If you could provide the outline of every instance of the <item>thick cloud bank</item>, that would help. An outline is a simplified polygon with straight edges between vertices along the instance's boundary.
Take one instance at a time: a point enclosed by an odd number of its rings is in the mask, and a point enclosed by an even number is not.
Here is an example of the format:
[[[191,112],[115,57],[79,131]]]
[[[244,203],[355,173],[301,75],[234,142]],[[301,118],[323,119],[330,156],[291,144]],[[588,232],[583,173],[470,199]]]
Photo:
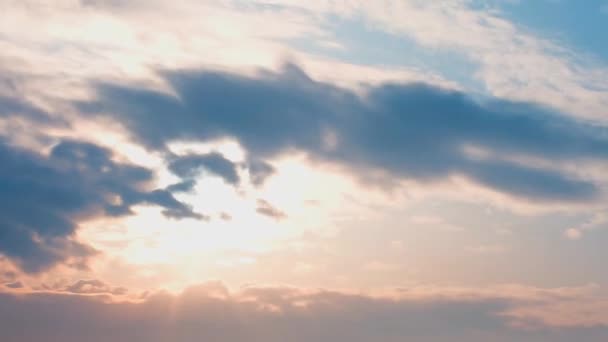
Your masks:
[[[64,294],[39,293],[22,295],[0,294],[0,334],[2,341],[13,342],[35,341],[62,342],[88,341],[93,342],[192,342],[196,341],[237,342],[263,341],[268,342],[313,342],[395,342],[399,341],[438,342],[458,341],[479,342],[523,341],[532,342],[564,342],[569,341],[599,342],[608,339],[608,330],[603,324],[593,324],[594,310],[576,310],[577,306],[584,306],[583,302],[577,302],[577,291],[528,289],[522,292],[510,291],[508,295],[452,291],[403,292],[401,296],[376,297],[331,291],[308,291],[291,288],[249,288],[237,293],[231,293],[219,284],[209,284],[191,288],[179,295],[159,294],[149,296],[141,303],[108,303],[111,294],[99,296]],[[571,316],[568,326],[559,326],[559,315]]]
[[[608,159],[608,140],[606,128],[593,126],[533,104],[499,100],[478,101],[466,94],[422,84],[387,84],[368,88],[365,96],[326,83],[316,82],[295,66],[287,65],[280,73],[262,72],[254,77],[219,72],[197,71],[167,72],[164,76],[177,96],[144,89],[105,84],[97,86],[99,100],[81,105],[82,110],[110,114],[125,125],[141,142],[151,148],[164,149],[169,142],[176,140],[207,140],[229,136],[237,139],[252,156],[261,160],[292,150],[302,151],[317,159],[338,163],[363,176],[370,172],[379,170],[393,177],[427,181],[441,180],[453,175],[463,176],[493,190],[530,201],[551,202],[581,202],[592,201],[600,196],[600,186],[594,182],[563,171],[558,163]],[[219,159],[212,164],[229,181],[236,181],[228,168],[218,164]],[[520,157],[538,160],[542,163],[524,163]],[[189,161],[200,166],[204,161],[199,159]]]

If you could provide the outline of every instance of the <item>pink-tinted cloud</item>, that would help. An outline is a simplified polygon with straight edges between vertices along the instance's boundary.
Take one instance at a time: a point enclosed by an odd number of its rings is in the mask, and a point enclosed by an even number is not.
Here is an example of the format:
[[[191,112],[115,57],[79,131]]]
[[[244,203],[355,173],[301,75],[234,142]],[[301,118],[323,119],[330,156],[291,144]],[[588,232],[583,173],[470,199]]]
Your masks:
[[[94,342],[217,341],[296,341],[425,341],[429,342],[452,341],[605,341],[608,336],[607,302],[589,298],[592,288],[540,289],[516,286],[480,291],[464,289],[418,288],[398,291],[390,295],[369,295],[335,291],[272,287],[246,288],[238,292],[231,292],[218,282],[190,288],[178,295],[163,293],[152,294],[137,302],[114,302],[111,294],[93,296],[42,292],[17,295],[5,293],[0,295],[1,340],[8,342],[37,341],[63,342],[88,341]],[[560,317],[567,319],[569,324],[562,324]]]

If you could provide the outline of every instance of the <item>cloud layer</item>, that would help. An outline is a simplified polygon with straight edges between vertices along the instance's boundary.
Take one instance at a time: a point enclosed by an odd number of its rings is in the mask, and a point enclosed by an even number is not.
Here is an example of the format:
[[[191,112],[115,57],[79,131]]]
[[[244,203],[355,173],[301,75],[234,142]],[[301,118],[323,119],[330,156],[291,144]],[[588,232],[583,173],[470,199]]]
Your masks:
[[[169,142],[177,140],[209,140],[227,137],[235,138],[255,159],[264,160],[293,150],[304,152],[314,159],[340,164],[364,179],[377,171],[398,179],[413,179],[421,182],[443,180],[453,176],[461,176],[495,191],[529,201],[552,202],[589,202],[601,197],[600,184],[560,169],[560,164],[608,159],[608,140],[605,127],[590,125],[536,104],[493,99],[478,100],[459,91],[447,90],[423,84],[384,84],[369,87],[364,96],[331,84],[314,81],[295,65],[286,65],[281,72],[262,71],[256,77],[210,71],[184,71],[163,73],[176,96],[148,90],[109,84],[97,85],[98,101],[79,104],[84,111],[110,114],[126,126],[139,141],[150,148],[164,150]],[[541,163],[523,162],[521,158],[535,159]]]
[[[3,325],[3,341],[12,342],[44,340],[49,342],[104,341],[155,342],[174,341],[178,342],[195,341],[281,341],[384,342],[410,340],[420,342],[465,341],[517,341],[554,342],[575,340],[590,342],[604,341],[608,336],[608,328],[594,320],[601,307],[587,308],[588,320],[573,320],[571,325],[562,326],[556,318],[569,312],[580,313],[577,307],[587,305],[571,301],[584,298],[585,289],[555,289],[513,288],[506,292],[497,291],[476,293],[464,290],[404,290],[398,295],[374,296],[322,290],[309,291],[293,288],[247,288],[233,294],[220,284],[212,283],[193,287],[178,295],[156,293],[136,302],[110,302],[111,292],[98,291],[99,281],[82,281],[66,290],[69,294],[43,292],[17,295],[5,293],[0,295],[0,321],[12,323]]]

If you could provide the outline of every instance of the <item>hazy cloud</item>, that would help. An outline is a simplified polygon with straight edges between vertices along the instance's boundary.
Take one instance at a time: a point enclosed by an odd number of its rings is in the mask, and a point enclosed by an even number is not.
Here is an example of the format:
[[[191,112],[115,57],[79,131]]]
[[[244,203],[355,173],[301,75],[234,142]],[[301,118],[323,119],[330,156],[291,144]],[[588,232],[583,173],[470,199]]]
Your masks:
[[[51,342],[73,342],[85,340],[93,342],[218,341],[254,341],[281,342],[328,341],[361,342],[376,341],[387,342],[409,340],[420,342],[466,341],[479,342],[533,341],[538,342],[582,341],[591,342],[606,341],[608,330],[603,324],[586,325],[583,321],[570,326],[557,326],[550,316],[568,315],[569,310],[577,314],[577,306],[585,307],[584,303],[576,300],[590,300],[576,289],[511,289],[508,295],[499,291],[474,294],[475,291],[418,289],[403,291],[401,295],[374,296],[322,290],[310,291],[293,288],[246,288],[238,292],[230,292],[220,284],[213,283],[190,288],[178,296],[160,293],[148,296],[143,302],[111,302],[111,295],[89,296],[36,293],[18,296],[0,293],[0,318],[3,342],[35,341],[42,339]],[[597,315],[601,307],[596,307],[587,316]]]
[[[113,287],[109,285],[102,281],[95,279],[91,279],[87,280],[80,280],[62,289],[63,291],[78,294],[105,294],[122,295],[126,293],[127,289],[120,287]]]
[[[25,101],[14,96],[9,97],[0,95],[0,118],[5,117],[13,117],[17,116],[24,117],[40,122],[45,123],[50,123],[52,120],[47,112]]]
[[[278,209],[265,200],[261,199],[257,199],[257,206],[256,211],[261,214],[278,220],[286,218],[287,216],[284,212]]]
[[[5,284],[6,287],[13,289],[19,289],[24,287],[22,283],[19,281],[14,282]]]
[[[196,181],[189,179],[191,180],[187,180],[173,184],[169,185],[166,189],[168,191],[172,193],[189,192],[193,191],[196,185]]]

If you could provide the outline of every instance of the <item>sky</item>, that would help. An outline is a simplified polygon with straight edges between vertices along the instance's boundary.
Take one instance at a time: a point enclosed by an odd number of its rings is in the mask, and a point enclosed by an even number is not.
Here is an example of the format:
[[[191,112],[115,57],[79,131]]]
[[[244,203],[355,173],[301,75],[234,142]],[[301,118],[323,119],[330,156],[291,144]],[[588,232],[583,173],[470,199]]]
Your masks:
[[[608,251],[608,15],[606,0],[392,0],[372,1],[350,0],[0,0],[0,341],[182,342],[323,341],[333,342],[560,341],[600,342],[608,340]]]

